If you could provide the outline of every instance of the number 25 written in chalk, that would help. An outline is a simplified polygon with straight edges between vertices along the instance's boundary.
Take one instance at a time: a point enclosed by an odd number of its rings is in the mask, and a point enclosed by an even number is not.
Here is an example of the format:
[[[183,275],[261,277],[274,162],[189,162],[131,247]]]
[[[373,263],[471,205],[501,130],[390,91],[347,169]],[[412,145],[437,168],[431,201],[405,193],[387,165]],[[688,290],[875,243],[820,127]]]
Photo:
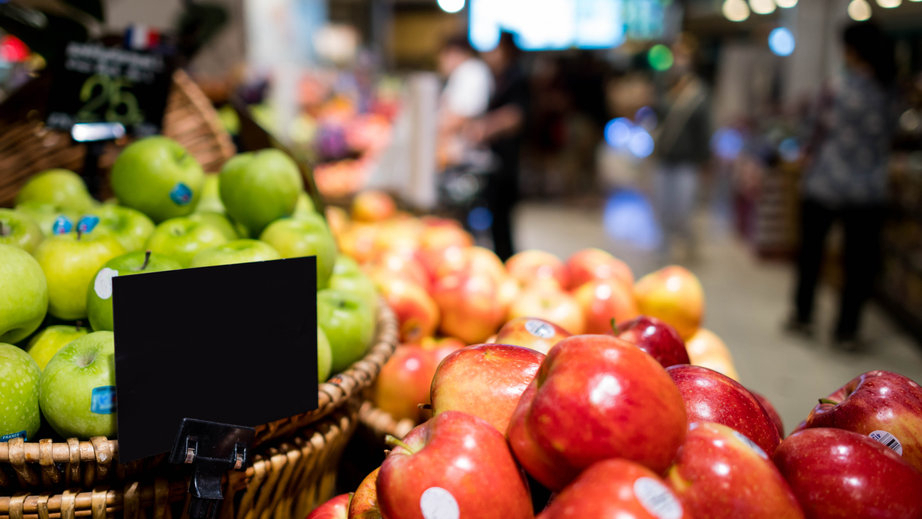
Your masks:
[[[83,84],[80,91],[80,101],[84,103],[77,113],[76,118],[78,122],[88,122],[97,121],[101,118],[108,122],[117,122],[127,125],[133,125],[143,122],[143,112],[140,110],[136,96],[130,91],[131,83],[121,78],[115,78],[97,74],[87,79]]]

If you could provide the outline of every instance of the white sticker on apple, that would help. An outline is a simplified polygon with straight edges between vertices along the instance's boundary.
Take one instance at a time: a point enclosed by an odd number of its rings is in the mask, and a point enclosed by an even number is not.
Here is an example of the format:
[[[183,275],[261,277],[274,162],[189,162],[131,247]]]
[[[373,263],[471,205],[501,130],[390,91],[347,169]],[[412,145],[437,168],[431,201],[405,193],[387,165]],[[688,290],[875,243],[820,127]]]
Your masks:
[[[678,519],[682,517],[683,513],[682,506],[665,485],[654,479],[649,477],[643,477],[636,480],[633,486],[634,492],[642,506],[651,514],[659,519]]]
[[[94,289],[97,296],[104,300],[111,298],[113,289],[112,288],[112,279],[118,275],[119,271],[106,267],[105,266],[97,275],[94,282]]]
[[[420,508],[424,519],[460,519],[460,514],[459,505],[453,496],[448,490],[438,487],[431,487],[424,491],[420,499]]]
[[[764,459],[768,460],[768,457],[764,450],[749,438],[745,435],[735,430],[730,431],[739,439],[744,443],[755,451],[758,455]]]
[[[882,430],[875,430],[869,434],[869,437],[879,442],[901,456],[903,455],[903,450],[901,442],[889,432]]]
[[[525,324],[526,330],[533,335],[540,338],[547,339],[553,337],[554,331],[550,325],[544,322],[537,320],[528,320]]]

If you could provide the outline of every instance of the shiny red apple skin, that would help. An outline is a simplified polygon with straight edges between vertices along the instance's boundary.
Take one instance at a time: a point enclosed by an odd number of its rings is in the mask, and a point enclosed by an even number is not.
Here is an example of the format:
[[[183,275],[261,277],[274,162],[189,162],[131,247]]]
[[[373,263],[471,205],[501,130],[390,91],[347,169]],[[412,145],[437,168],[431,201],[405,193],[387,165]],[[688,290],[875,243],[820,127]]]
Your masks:
[[[627,285],[616,279],[602,279],[600,280],[590,280],[572,291],[573,295],[582,311],[585,320],[584,331],[590,334],[602,334],[609,333],[612,328],[612,322],[619,322],[634,318],[640,314],[632,292],[631,286]]]
[[[375,283],[381,295],[389,307],[393,310],[398,321],[400,342],[410,343],[419,342],[425,338],[433,335],[439,324],[440,313],[437,304],[424,288],[411,281],[397,277],[387,276],[379,272],[375,277]]]
[[[505,434],[512,415],[522,394],[534,378],[546,355],[525,347],[500,344],[483,344],[465,347],[450,354],[440,363],[432,379],[430,398],[435,416],[448,411],[462,411],[482,418],[495,427],[500,433]]]
[[[687,421],[684,403],[678,389],[662,366],[648,354],[628,343],[608,335],[579,335],[565,339],[552,348],[532,383],[520,399],[508,431],[509,440],[518,460],[533,477],[552,490],[560,490],[588,466],[603,459],[618,457],[637,462],[661,474],[671,463],[685,436]]]
[[[429,393],[432,380],[438,365],[432,352],[415,345],[402,344],[397,347],[394,353],[383,366],[375,385],[373,400],[376,406],[398,420],[403,419],[419,420],[420,416],[419,404],[429,404]]]
[[[752,393],[763,407],[775,425],[781,438],[785,438],[785,428],[781,417],[774,405],[763,395],[753,390],[749,389],[750,393]]]
[[[691,364],[684,342],[672,327],[656,318],[645,316],[640,316],[617,325],[617,330],[613,332],[615,336],[637,346],[655,358],[664,367],[681,364]]]
[[[567,268],[561,260],[551,253],[539,250],[527,250],[516,253],[506,260],[505,264],[508,274],[523,286],[527,286],[537,281],[546,280],[552,280],[559,289],[566,289],[568,285],[568,279]]]
[[[586,321],[584,311],[579,301],[572,295],[558,288],[553,284],[543,284],[537,283],[520,291],[510,305],[507,318],[512,319],[527,317],[533,317],[546,320],[556,324],[573,334],[580,334],[584,332]]]
[[[587,248],[576,252],[569,257],[566,262],[569,284],[569,288],[574,289],[592,280],[615,279],[629,287],[633,285],[634,279],[632,271],[624,262],[605,251],[595,248]]]
[[[704,422],[691,424],[684,444],[680,449],[675,463],[669,470],[665,479],[686,505],[690,514],[697,519],[739,518],[756,519],[804,519],[804,514],[788,484],[766,454],[739,433],[724,425]]]
[[[376,483],[380,468],[380,466],[366,476],[357,488],[348,504],[348,519],[383,519],[378,507]]]
[[[826,398],[836,404],[819,402],[806,419],[806,427],[832,427],[844,429],[867,435],[880,430],[890,434],[895,440],[885,436],[886,441],[911,465],[922,473],[922,387],[914,381],[897,373],[880,370],[874,370],[860,375]]]
[[[729,426],[752,440],[770,456],[781,442],[781,438],[776,426],[767,412],[754,396],[743,386],[729,377],[704,367],[691,365],[677,365],[669,367],[667,371],[677,386],[684,400],[689,423],[698,422],[714,422]]]
[[[686,512],[679,499],[654,472],[636,463],[620,459],[609,459],[595,463],[580,474],[578,478],[557,495],[546,509],[538,515],[536,519],[575,519],[608,518],[659,519],[666,517],[673,519],[692,519],[691,515]]]
[[[922,475],[891,450],[865,435],[837,428],[809,428],[789,435],[775,452],[773,460],[789,484],[809,519],[911,519],[922,518]]]
[[[471,271],[460,271],[437,279],[434,285],[432,295],[438,307],[441,318],[439,325],[440,331],[446,335],[457,337],[468,344],[476,344],[482,342],[495,333],[505,320],[508,308],[502,302],[500,296],[501,281],[487,273]]]
[[[377,481],[378,504],[383,516],[389,519],[432,519],[424,516],[421,508],[438,504],[456,509],[458,513],[444,517],[488,519],[531,519],[533,515],[530,494],[525,480],[510,451],[503,435],[485,420],[466,413],[448,410],[412,430],[402,441],[412,450],[399,446],[394,447],[383,462]]]
[[[323,503],[306,516],[306,519],[347,519],[348,508],[351,495],[347,493],[338,495]]]
[[[500,328],[493,342],[527,347],[545,354],[560,341],[572,335],[570,332],[554,323],[543,319],[527,317],[521,317],[510,320]]]

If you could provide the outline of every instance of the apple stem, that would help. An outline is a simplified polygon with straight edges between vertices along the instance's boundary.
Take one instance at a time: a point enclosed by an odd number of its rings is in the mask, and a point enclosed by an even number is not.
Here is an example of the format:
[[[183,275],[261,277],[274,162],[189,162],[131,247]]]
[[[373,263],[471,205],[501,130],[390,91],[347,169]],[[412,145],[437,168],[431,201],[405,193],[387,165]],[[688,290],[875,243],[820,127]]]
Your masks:
[[[151,254],[151,250],[146,250],[145,252],[145,256],[144,261],[140,268],[140,271],[144,271],[148,266]]]
[[[418,408],[424,410],[430,410],[432,409],[432,405],[430,404],[418,404]]]
[[[610,325],[612,330],[615,335],[618,335],[619,331],[615,318],[611,318],[610,321]]]
[[[838,403],[834,401],[827,398],[820,398],[818,400],[820,404],[826,404],[837,405]]]
[[[81,240],[82,236],[82,230],[81,230],[79,225],[78,224],[76,231],[77,241]]]
[[[9,234],[8,233],[6,226],[2,223],[4,222],[0,222],[0,236],[6,236]]]
[[[411,447],[401,440],[396,437],[392,435],[388,434],[385,439],[385,444],[391,447],[401,447],[408,451],[409,453],[414,454],[415,452]]]

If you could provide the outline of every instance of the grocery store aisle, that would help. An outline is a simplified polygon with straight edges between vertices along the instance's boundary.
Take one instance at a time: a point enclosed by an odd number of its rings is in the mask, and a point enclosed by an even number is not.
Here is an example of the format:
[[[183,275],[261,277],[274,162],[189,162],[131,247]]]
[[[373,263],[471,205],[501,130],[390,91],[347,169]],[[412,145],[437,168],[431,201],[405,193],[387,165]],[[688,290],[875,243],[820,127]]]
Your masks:
[[[825,397],[860,373],[874,369],[892,370],[922,382],[922,347],[894,326],[880,309],[872,305],[866,315],[863,334],[869,344],[865,351],[853,353],[840,352],[830,347],[826,331],[831,328],[834,315],[834,295],[828,290],[821,292],[817,314],[820,334],[813,341],[785,334],[780,326],[787,314],[793,273],[787,263],[758,261],[731,233],[718,217],[702,217],[699,227],[703,238],[697,260],[687,266],[695,272],[704,286],[707,303],[705,326],[719,335],[731,350],[743,384],[766,395],[777,407],[788,432],[805,418],[820,397]],[[627,262],[638,277],[659,267],[658,254],[635,246],[643,241],[631,236],[615,238],[606,233],[604,203],[583,201],[571,204],[523,203],[517,208],[516,233],[518,249],[541,248],[565,258],[574,251],[590,246],[606,249]]]

